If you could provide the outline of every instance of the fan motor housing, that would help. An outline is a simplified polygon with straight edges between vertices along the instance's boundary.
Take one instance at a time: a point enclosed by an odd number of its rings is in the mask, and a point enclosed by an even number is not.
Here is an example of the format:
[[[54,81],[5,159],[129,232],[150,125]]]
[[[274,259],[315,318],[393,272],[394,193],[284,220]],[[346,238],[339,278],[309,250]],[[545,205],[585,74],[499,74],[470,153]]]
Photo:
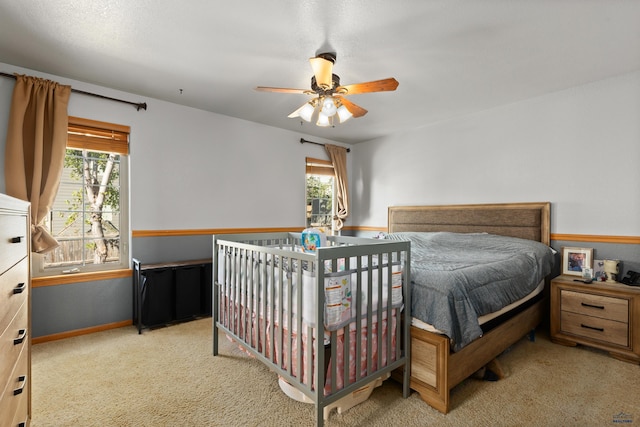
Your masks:
[[[312,75],[311,82],[311,89],[315,92],[320,95],[330,95],[335,92],[336,88],[340,86],[340,78],[337,74],[332,74],[332,84],[331,88],[325,89],[317,84],[316,77]]]

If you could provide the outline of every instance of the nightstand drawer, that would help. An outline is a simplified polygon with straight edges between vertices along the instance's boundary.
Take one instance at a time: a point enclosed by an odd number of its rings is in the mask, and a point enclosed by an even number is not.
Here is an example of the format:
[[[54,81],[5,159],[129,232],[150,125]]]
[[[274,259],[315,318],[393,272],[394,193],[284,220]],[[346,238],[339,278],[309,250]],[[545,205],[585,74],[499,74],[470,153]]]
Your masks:
[[[627,299],[571,291],[562,289],[561,294],[561,310],[578,314],[582,314],[625,323],[629,323],[629,303]]]
[[[601,318],[574,313],[566,311],[561,312],[560,326],[561,332],[609,343],[625,347],[629,347],[628,332],[628,323],[619,322]]]

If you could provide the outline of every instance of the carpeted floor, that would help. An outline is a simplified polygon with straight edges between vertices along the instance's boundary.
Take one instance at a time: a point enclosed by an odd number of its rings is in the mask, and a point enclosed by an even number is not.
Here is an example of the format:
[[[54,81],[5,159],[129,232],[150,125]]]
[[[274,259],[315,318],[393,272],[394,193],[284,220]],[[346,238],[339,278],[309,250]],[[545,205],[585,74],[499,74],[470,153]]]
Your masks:
[[[211,319],[203,319],[154,330],[146,330],[139,336],[133,326],[32,346],[32,390],[33,426],[314,426],[314,406],[291,400],[278,388],[276,375],[261,363],[248,357],[222,336],[220,356],[212,357]],[[604,426],[621,424],[640,425],[640,367],[611,358],[606,353],[581,347],[573,348],[552,344],[544,333],[539,333],[535,343],[523,339],[499,357],[508,377],[495,383],[470,378],[452,391],[453,410],[446,416],[427,406],[415,392],[407,399],[403,399],[400,385],[389,379],[374,391],[369,400],[341,414],[332,413],[325,425],[330,426],[554,426]]]

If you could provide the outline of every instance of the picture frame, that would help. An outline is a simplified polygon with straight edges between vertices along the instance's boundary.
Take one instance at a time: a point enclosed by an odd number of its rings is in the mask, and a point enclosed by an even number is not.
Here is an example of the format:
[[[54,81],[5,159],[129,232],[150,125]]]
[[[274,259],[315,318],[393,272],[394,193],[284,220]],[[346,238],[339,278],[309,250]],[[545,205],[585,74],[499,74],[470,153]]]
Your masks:
[[[602,281],[606,281],[606,275],[604,271],[604,260],[600,259],[595,259],[593,262],[593,280],[598,282]]]
[[[591,268],[593,267],[593,248],[566,247],[562,247],[561,253],[562,267],[562,275],[569,275],[582,276],[582,269],[586,267]]]

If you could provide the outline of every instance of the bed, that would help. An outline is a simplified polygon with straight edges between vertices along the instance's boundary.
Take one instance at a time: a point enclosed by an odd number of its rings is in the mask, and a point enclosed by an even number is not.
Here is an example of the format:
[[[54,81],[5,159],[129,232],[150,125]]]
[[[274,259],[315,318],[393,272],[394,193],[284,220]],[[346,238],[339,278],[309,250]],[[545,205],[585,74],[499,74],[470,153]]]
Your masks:
[[[451,409],[450,390],[490,362],[510,346],[529,333],[533,340],[533,331],[546,314],[546,303],[545,292],[540,292],[549,277],[545,277],[541,286],[537,286],[538,297],[527,298],[526,302],[510,311],[495,317],[483,327],[482,335],[456,350],[451,340],[446,334],[412,325],[410,329],[411,374],[410,387],[419,393],[422,400],[441,412],[446,413]],[[540,242],[548,246],[550,242],[550,202],[535,203],[481,204],[462,205],[410,206],[388,207],[388,233],[424,232],[485,233]],[[412,269],[417,267],[413,260],[415,249],[412,249]]]
[[[317,425],[322,425],[332,408],[347,409],[393,372],[401,369],[404,398],[410,395],[408,366],[409,314],[410,295],[408,288],[410,269],[410,243],[403,241],[391,241],[351,237],[329,236],[326,245],[314,251],[305,251],[300,233],[261,233],[213,236],[213,355],[218,355],[218,332],[222,332],[249,354],[263,362],[278,375],[280,387],[291,397],[315,404]]]

